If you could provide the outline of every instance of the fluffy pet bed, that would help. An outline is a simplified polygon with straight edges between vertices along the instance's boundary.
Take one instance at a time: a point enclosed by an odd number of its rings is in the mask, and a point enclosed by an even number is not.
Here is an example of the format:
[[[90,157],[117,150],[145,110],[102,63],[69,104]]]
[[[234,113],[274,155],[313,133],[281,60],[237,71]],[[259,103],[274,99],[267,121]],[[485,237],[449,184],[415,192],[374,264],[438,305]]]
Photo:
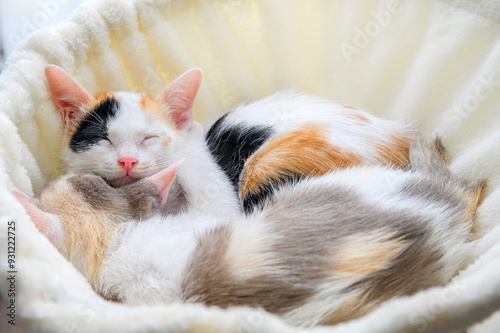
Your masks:
[[[129,1],[106,0],[83,4],[66,23],[37,31],[14,51],[0,77],[0,286],[2,298],[0,328],[9,329],[6,305],[10,304],[7,259],[7,222],[16,222],[16,327],[38,332],[156,331],[175,332],[443,332],[451,331],[498,332],[500,321],[494,314],[500,308],[500,2],[489,0],[358,0],[169,0],[143,0]],[[425,133],[442,135],[451,155],[451,168],[457,174],[474,179],[487,178],[490,184],[479,210],[481,240],[469,266],[445,286],[387,302],[365,317],[333,327],[323,327],[306,330],[288,326],[277,317],[250,308],[221,309],[179,304],[151,307],[131,307],[101,300],[86,281],[37,230],[21,206],[8,191],[15,187],[30,195],[39,192],[43,185],[63,172],[60,157],[62,129],[44,79],[43,68],[50,63],[62,66],[92,93],[103,90],[134,90],[155,94],[184,70],[196,66],[204,70],[204,81],[195,105],[195,116],[206,125],[241,102],[259,98],[283,89],[292,88],[363,108],[381,117],[411,121],[423,127]]]

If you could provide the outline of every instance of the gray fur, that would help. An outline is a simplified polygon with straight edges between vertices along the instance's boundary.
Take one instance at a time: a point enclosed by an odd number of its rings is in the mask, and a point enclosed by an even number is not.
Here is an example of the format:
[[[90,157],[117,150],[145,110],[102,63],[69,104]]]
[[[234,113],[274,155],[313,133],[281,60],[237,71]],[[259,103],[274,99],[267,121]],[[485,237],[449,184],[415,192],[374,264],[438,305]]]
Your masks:
[[[297,195],[292,186],[281,190],[276,197],[253,215],[265,212],[263,219],[270,227],[270,237],[277,239],[272,248],[273,255],[278,261],[282,273],[274,277],[275,267],[269,267],[268,275],[248,278],[231,276],[231,272],[222,260],[230,233],[225,226],[205,236],[200,242],[191,262],[184,281],[184,289],[188,296],[208,304],[225,306],[234,305],[259,305],[271,312],[282,314],[306,301],[332,272],[326,268],[332,264],[331,254],[342,245],[347,237],[379,231],[384,233],[395,232],[392,239],[401,239],[410,244],[393,265],[350,286],[346,292],[356,289],[361,289],[368,294],[368,299],[379,300],[406,294],[410,294],[424,287],[442,284],[434,276],[439,267],[437,263],[441,256],[439,252],[433,251],[427,243],[431,231],[427,227],[427,220],[402,210],[389,212],[368,206],[358,196],[340,188],[310,188],[308,192]]]
[[[152,186],[147,179],[143,179],[128,185],[117,188],[110,187],[101,177],[94,174],[76,173],[67,179],[77,193],[81,195],[92,209],[111,211],[116,211],[129,216],[129,219],[140,220],[145,219],[164,209],[160,205],[159,190]]]
[[[101,177],[91,174],[78,173],[69,177],[68,180],[78,194],[79,193],[89,205],[92,209],[106,210],[121,209],[128,212],[130,204],[129,202],[122,192],[109,186]]]
[[[231,227],[221,227],[206,234],[201,237],[189,263],[182,283],[183,301],[195,301],[204,303],[208,305],[215,305],[223,307],[241,305],[262,307],[268,311],[275,313],[282,313],[284,309],[302,304],[314,291],[313,286],[308,284],[306,278],[292,281],[281,275],[264,274],[250,277],[234,275],[227,262],[221,259],[227,251],[231,235]],[[299,283],[302,281],[307,283]]]
[[[130,207],[131,207],[133,214],[133,219],[140,220],[148,218],[161,209],[159,196],[159,190],[149,184],[145,178],[131,184],[123,186],[119,190],[128,198]]]

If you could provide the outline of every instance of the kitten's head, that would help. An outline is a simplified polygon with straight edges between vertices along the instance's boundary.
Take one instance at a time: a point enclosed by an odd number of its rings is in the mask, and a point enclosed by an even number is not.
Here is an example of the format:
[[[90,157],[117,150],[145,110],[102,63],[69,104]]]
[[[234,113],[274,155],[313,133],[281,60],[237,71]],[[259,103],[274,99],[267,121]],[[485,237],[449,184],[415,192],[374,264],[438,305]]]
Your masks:
[[[101,176],[115,186],[128,184],[158,172],[182,157],[187,153],[183,145],[187,137],[203,137],[201,126],[193,121],[192,106],[201,82],[202,72],[198,69],[192,69],[184,73],[168,86],[155,98],[142,94],[127,92],[106,92],[92,96],[63,70],[55,65],[46,66],[45,73],[52,96],[58,108],[65,130],[65,147],[63,155],[68,171],[81,171],[94,173]]]
[[[37,227],[64,256],[87,278],[94,284],[97,280],[104,255],[112,236],[121,224],[148,217],[157,212],[164,204],[178,167],[181,163],[177,163],[172,166],[158,173],[128,185],[118,188],[110,187],[101,177],[92,174],[70,173],[51,182],[43,189],[37,200],[33,200],[17,190],[12,192],[25,209]]]

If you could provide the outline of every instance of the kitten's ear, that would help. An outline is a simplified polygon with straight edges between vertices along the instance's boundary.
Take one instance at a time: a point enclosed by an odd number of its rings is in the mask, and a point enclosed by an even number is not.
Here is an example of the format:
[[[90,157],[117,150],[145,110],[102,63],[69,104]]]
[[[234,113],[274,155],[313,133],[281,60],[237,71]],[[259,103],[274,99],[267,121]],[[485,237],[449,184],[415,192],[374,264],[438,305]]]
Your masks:
[[[160,205],[163,206],[167,200],[168,194],[171,187],[175,179],[178,167],[184,162],[184,158],[171,166],[160,172],[156,174],[149,177],[148,179],[151,184],[157,189],[159,193],[158,195],[161,201]]]
[[[93,97],[62,69],[59,67],[54,65],[50,65],[45,68],[45,73],[52,97],[59,108],[60,114],[65,128],[70,128],[75,124],[74,121],[79,119],[84,115],[80,107],[88,102]]]
[[[61,243],[62,233],[62,227],[58,218],[51,214],[45,212],[40,209],[37,205],[35,201],[23,193],[17,190],[12,190],[11,192],[16,198],[24,207],[26,211],[29,216],[41,233],[45,235],[56,247],[59,247]]]
[[[193,103],[200,86],[202,77],[202,71],[198,68],[194,68],[182,74],[168,86],[162,90],[157,98],[168,107],[167,112],[174,123],[177,129],[184,130],[190,130],[193,121],[192,110]]]

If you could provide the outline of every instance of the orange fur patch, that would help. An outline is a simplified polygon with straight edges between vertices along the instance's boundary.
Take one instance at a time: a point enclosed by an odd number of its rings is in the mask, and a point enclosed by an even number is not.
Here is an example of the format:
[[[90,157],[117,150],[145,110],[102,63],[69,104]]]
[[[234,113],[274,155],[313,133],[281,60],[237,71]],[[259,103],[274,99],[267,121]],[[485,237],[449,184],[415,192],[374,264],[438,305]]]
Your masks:
[[[277,138],[271,140],[264,146],[258,149],[246,162],[242,173],[240,193],[242,198],[253,191],[257,191],[261,185],[272,179],[278,179],[291,173],[312,176],[316,176],[325,174],[333,169],[347,167],[359,164],[363,161],[358,155],[344,151],[333,145],[328,141],[326,129],[321,125],[311,124]]]
[[[390,267],[392,261],[407,248],[407,244],[399,239],[393,239],[393,234],[381,231],[365,235],[358,236],[354,235],[352,239],[342,245],[334,254],[334,262],[330,269],[336,274],[340,274],[344,275],[348,278],[359,280]],[[359,290],[358,294],[348,300],[322,321],[321,325],[331,325],[360,317],[368,313],[378,304],[384,299],[372,298],[366,292]]]
[[[158,101],[151,97],[151,96],[143,94],[141,97],[141,101],[140,102],[142,110],[145,112],[149,109],[153,107],[156,108],[157,106]]]
[[[463,219],[463,223],[470,223],[472,220],[471,230],[470,228],[471,236],[471,240],[476,240],[479,236],[479,227],[477,223],[477,211],[478,207],[482,201],[485,189],[487,185],[487,181],[480,181],[475,185],[464,188],[463,192],[463,196],[467,205],[465,210],[466,212]]]
[[[358,278],[377,272],[387,267],[393,259],[405,249],[406,245],[403,241],[396,239],[390,239],[394,236],[388,233],[378,232],[367,235],[355,237],[353,239],[342,245],[340,249],[335,253],[336,262],[331,269],[337,272],[341,272],[350,276]]]
[[[359,120],[363,122],[369,123],[370,122],[368,118],[361,114],[353,114],[354,117]]]
[[[400,168],[404,169],[410,167],[409,154],[409,150],[411,139],[407,137],[405,137],[398,135],[392,135],[391,138],[392,144],[387,145],[379,144],[375,144],[376,149],[380,157],[382,163],[385,163],[391,166],[396,168]]]
[[[100,92],[94,95],[94,100],[99,103],[110,98],[114,98],[116,97],[113,91],[103,91],[105,92]]]
[[[167,146],[171,143],[172,139],[171,137],[167,137],[163,142],[163,145],[166,146]]]
[[[154,118],[165,122],[170,125],[171,128],[177,131],[177,129],[168,115],[163,104],[158,100],[148,95],[143,94],[140,103],[142,111]]]
[[[51,206],[50,211],[59,216],[64,228],[66,251],[65,256],[87,278],[94,288],[98,282],[105,254],[111,239],[120,224],[117,222],[112,222],[113,213],[107,215],[89,207],[83,198],[73,191],[68,191],[68,187],[59,188],[59,187],[41,195],[41,202]]]
[[[354,110],[352,111],[354,112],[347,114],[356,120],[366,123],[369,123],[370,121],[367,117],[358,111],[357,110],[355,107],[351,106],[345,106],[345,108]]]

